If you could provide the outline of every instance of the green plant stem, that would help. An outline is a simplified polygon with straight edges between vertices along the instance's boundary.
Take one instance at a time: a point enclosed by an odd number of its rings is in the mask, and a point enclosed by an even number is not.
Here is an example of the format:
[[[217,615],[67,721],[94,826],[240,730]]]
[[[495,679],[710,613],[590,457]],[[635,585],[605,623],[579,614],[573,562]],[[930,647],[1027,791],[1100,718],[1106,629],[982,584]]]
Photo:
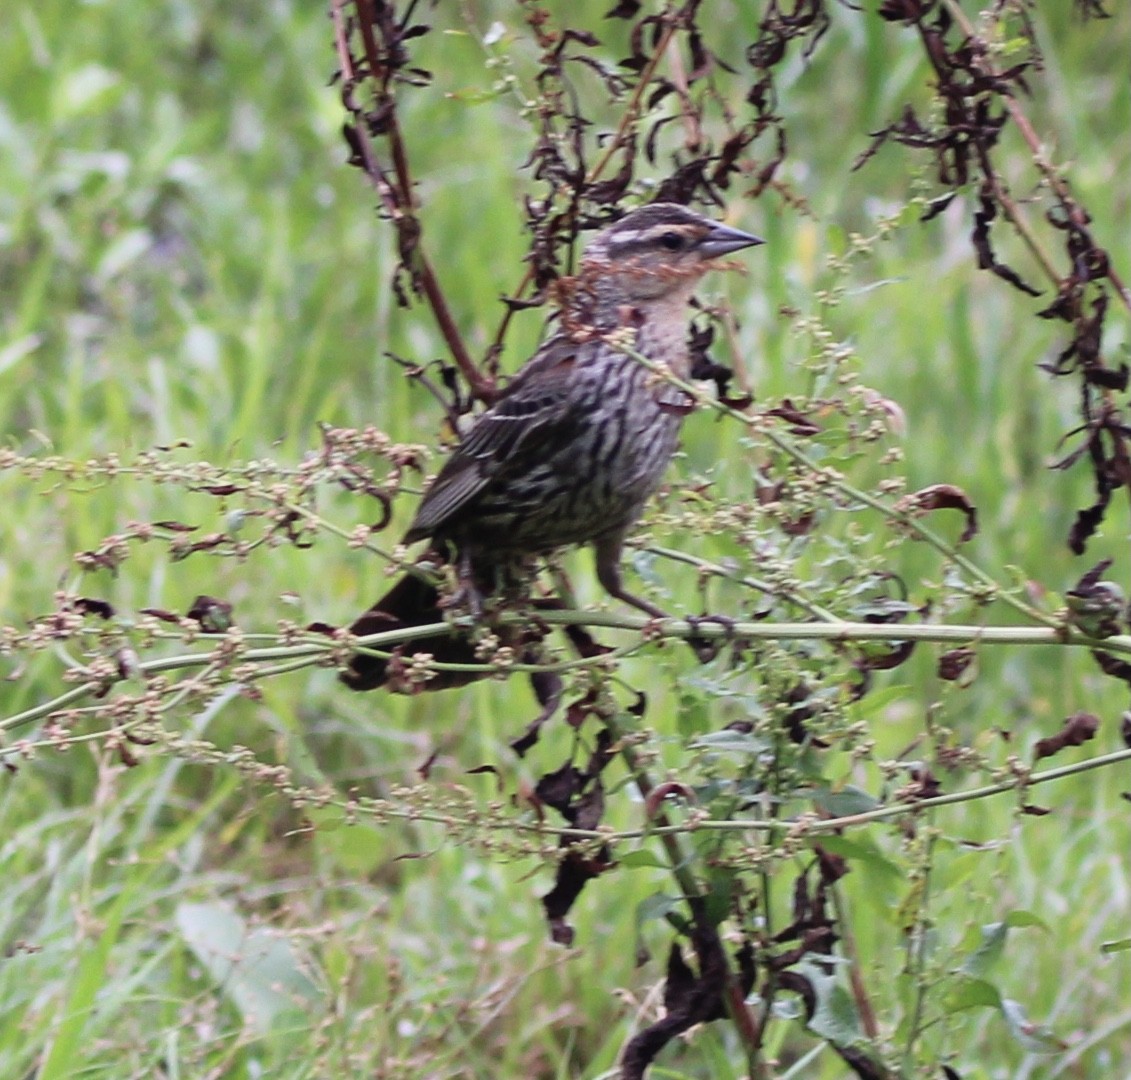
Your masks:
[[[840,949],[847,962],[847,973],[852,995],[864,1033],[869,1040],[877,1040],[880,1035],[880,1029],[861,965],[855,934],[840,881],[832,883],[829,889],[840,939]]]
[[[1054,627],[1059,625],[1056,616],[1036,609],[1002,588],[996,580],[923,524],[914,512],[900,510],[881,499],[851,484],[835,469],[820,465],[794,442],[774,429],[770,420],[760,415],[744,413],[708,395],[697,385],[674,375],[667,366],[655,363],[622,340],[616,333],[608,337],[608,342],[650,371],[690,396],[698,404],[707,406],[736,420],[762,437],[807,469],[818,479],[855,502],[875,510],[889,520],[934,548],[1002,601],[1029,619]]]
[[[642,638],[600,657],[545,664],[510,663],[505,669],[490,665],[433,663],[434,670],[522,673],[561,672],[605,664],[638,651],[650,640],[690,638],[765,640],[824,640],[845,643],[873,641],[890,643],[906,641],[990,645],[1056,645],[1096,649],[1131,657],[1131,637],[1124,635],[1095,640],[1066,627],[991,627],[971,625],[895,625],[852,622],[816,623],[737,622],[725,624],[677,619],[653,620],[639,614],[573,610],[539,612],[539,619],[548,625],[578,625],[647,633]],[[296,643],[270,648],[242,648],[228,659],[226,664],[287,662],[288,670],[324,664],[331,653],[342,648],[342,643],[306,637]],[[103,680],[91,680],[47,701],[0,720],[0,731],[10,730],[63,709],[106,686]],[[434,635],[437,627],[429,625],[384,631],[356,639],[356,645],[382,655],[397,645]],[[140,662],[136,670],[141,677],[216,664],[214,651],[181,654]],[[498,618],[500,625],[523,625],[527,617],[520,613],[502,613]]]
[[[605,829],[589,830],[504,819],[493,820],[486,816],[477,817],[477,824],[487,829],[611,844],[703,831],[777,834],[791,832],[808,837],[839,833],[843,830],[910,815],[920,815],[935,808],[983,799],[1010,792],[1015,793],[1093,770],[1131,762],[1131,749],[1125,749],[1033,774],[1023,769],[1011,778],[991,784],[907,803],[894,803],[860,813],[829,818],[732,820],[698,819],[688,824],[674,825],[667,822],[644,828],[620,830]],[[319,804],[336,807],[350,816],[363,810],[382,818],[429,821],[451,827],[460,823],[451,815],[413,809],[377,799],[348,800],[318,798]],[[20,741],[0,748],[0,760],[44,749],[58,749],[58,740],[43,739]],[[114,733],[111,728],[102,734],[108,737]],[[78,700],[77,687],[71,700]]]
[[[932,835],[928,833],[921,839],[926,849],[919,869],[922,876],[922,887],[919,893],[914,925],[908,937],[908,956],[907,969],[914,981],[914,1003],[910,1020],[907,1026],[907,1035],[902,1067],[904,1075],[913,1076],[915,1046],[922,1033],[923,1016],[930,987],[925,976],[928,954],[926,939],[929,929],[930,874],[932,853],[934,845]]]
[[[770,596],[777,596],[786,602],[793,604],[817,618],[829,622],[839,622],[838,616],[797,593],[789,592],[754,577],[737,573],[720,565],[680,550],[649,544],[643,549],[664,558],[696,567],[702,573],[712,575]]]
[[[688,825],[658,825],[649,828],[620,830],[588,830],[521,823],[509,820],[489,827],[575,839],[615,843],[663,836],[672,833],[688,833],[701,831],[782,833],[798,831],[807,837],[837,833],[845,829],[909,815],[919,815],[937,807],[973,801],[1008,792],[1015,792],[1100,768],[1131,762],[1131,748],[1075,763],[960,792],[956,792],[908,803],[892,804],[870,811],[830,818],[812,818],[803,823],[788,819],[733,820],[699,819]],[[403,811],[380,802],[380,813],[390,816],[449,822],[447,817],[439,816],[432,818],[415,811]],[[347,808],[346,802],[336,802],[332,804]],[[358,806],[370,805],[362,799]]]
[[[683,831],[673,828],[665,811],[661,806],[655,811],[656,832],[667,856],[670,870],[680,887],[691,911],[692,921],[697,924],[700,934],[708,938],[724,957],[727,973],[723,1001],[743,1045],[752,1076],[760,1072],[760,1030],[751,1015],[732,967],[719,938],[717,927],[707,924],[702,895],[697,879],[691,870],[692,860],[682,841]],[[631,744],[626,742],[620,753],[646,805],[655,785]],[[615,742],[622,739],[626,733],[616,722],[615,718],[605,718]]]
[[[823,640],[841,642],[901,642],[905,641],[999,645],[1069,645],[1131,656],[1131,635],[1118,635],[1102,639],[1090,638],[1073,629],[1060,625],[1045,627],[980,626],[976,624],[881,624],[843,620],[829,623],[736,621],[724,624],[675,618],[656,621],[639,614],[601,611],[551,611],[539,613],[539,618],[549,625],[583,625],[601,628],[641,631],[647,629],[650,637],[657,639],[699,637],[712,639],[775,640]],[[522,621],[517,616],[503,615],[501,622]],[[515,665],[514,670],[526,670],[520,665]],[[416,627],[416,636],[425,636]],[[544,670],[535,665],[530,670]],[[370,643],[368,638],[358,642]]]

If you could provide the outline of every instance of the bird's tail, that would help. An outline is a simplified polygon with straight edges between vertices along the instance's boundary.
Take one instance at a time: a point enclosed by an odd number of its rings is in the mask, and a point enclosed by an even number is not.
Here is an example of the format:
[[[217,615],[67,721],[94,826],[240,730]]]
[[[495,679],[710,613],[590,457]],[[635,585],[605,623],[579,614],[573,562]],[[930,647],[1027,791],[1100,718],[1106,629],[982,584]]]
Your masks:
[[[354,621],[349,630],[358,636],[405,628],[436,624],[437,634],[414,640],[399,648],[393,660],[360,653],[355,654],[340,675],[341,681],[355,691],[373,690],[390,682],[390,689],[401,689],[399,674],[414,653],[429,653],[437,662],[475,664],[475,646],[468,637],[460,635],[444,622],[437,588],[419,576],[410,573],[405,575],[368,610]],[[433,672],[433,677],[417,686],[422,689],[437,690],[464,685],[481,676],[473,672]]]

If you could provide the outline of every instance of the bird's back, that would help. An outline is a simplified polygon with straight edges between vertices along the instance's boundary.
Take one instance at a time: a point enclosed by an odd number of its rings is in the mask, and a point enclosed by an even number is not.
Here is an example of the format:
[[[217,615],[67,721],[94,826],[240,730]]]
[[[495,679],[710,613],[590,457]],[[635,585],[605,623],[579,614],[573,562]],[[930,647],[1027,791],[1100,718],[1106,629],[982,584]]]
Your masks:
[[[664,406],[662,388],[631,355],[600,339],[577,344],[562,334],[550,341],[517,376],[500,401],[480,417],[428,491],[406,540],[431,536],[473,548],[478,553],[538,553],[569,544],[588,543],[631,526],[659,482],[676,446],[680,415]],[[655,351],[645,328],[637,332],[638,349]],[[682,325],[676,347],[684,350]]]

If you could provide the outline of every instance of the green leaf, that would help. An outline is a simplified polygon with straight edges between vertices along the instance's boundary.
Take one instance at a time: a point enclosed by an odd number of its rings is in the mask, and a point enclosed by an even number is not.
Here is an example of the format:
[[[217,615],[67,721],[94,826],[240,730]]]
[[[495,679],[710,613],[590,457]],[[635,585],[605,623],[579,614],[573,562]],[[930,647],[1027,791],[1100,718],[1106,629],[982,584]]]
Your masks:
[[[1039,917],[1030,912],[1018,909],[1008,914],[1004,920],[982,926],[980,930],[980,942],[963,964],[961,969],[965,974],[976,977],[982,976],[994,966],[1004,951],[1009,929],[1036,926],[1048,932],[1048,927]]]
[[[950,1014],[974,1008],[987,1007],[996,1009],[1001,1007],[1002,1000],[998,989],[991,983],[981,979],[959,975],[948,987],[942,998],[945,1013]]]
[[[1024,909],[1017,909],[1010,912],[1004,920],[1006,925],[1011,929],[1030,927],[1036,927],[1047,933],[1051,933],[1050,927],[1038,916],[1034,913]]]
[[[814,790],[810,796],[817,808],[824,811],[834,817],[840,817],[863,813],[876,809],[881,805],[880,801],[862,789],[850,785],[835,791],[827,788]]]
[[[373,828],[363,821],[352,823],[346,820],[341,811],[331,807],[320,808],[311,806],[305,809],[314,827],[313,837],[318,850],[337,867],[348,874],[361,876],[371,874],[394,858],[399,852],[386,831]]]
[[[104,928],[95,942],[84,950],[77,962],[77,970],[70,983],[70,994],[61,1014],[62,1020],[55,1032],[42,1065],[36,1074],[38,1080],[59,1080],[74,1076],[82,1057],[81,1038],[94,1009],[97,995],[108,977],[108,965],[121,930],[124,914],[138,887],[134,885],[122,891],[116,900],[102,916]]]
[[[976,881],[984,880],[987,869],[986,860],[993,857],[993,851],[960,848],[951,858],[940,860],[938,874],[934,876],[937,883],[948,892],[965,888],[972,879]],[[953,844],[950,839],[940,837],[940,844],[944,839]]]
[[[840,256],[847,254],[849,247],[849,237],[847,231],[841,226],[833,224],[826,227],[825,233],[827,248],[830,254]]]
[[[808,981],[815,995],[815,1009],[808,1026],[811,1031],[833,1043],[844,1046],[852,1045],[864,1038],[855,1004],[850,994],[840,983],[835,974],[829,974],[821,964],[808,960],[804,960],[791,969]]]
[[[1028,1019],[1023,1006],[1017,1001],[1010,999],[1002,999],[1001,1009],[1013,1038],[1026,1050],[1031,1053],[1044,1054],[1055,1053],[1065,1049],[1065,1044],[1047,1026],[1034,1023]]]
[[[107,111],[114,105],[125,89],[119,74],[103,66],[91,63],[71,71],[58,78],[52,97],[53,110],[57,118],[64,121]]]
[[[36,1076],[38,1080],[62,1080],[77,1075],[86,1051],[87,1026],[105,989],[115,948],[120,944],[123,924],[127,915],[160,872],[166,858],[192,835],[197,832],[223,802],[229,798],[239,781],[234,775],[218,785],[213,797],[193,814],[186,814],[176,827],[160,834],[157,841],[144,847],[139,853],[139,865],[149,868],[144,872],[130,877],[109,903],[96,913],[102,930],[94,943],[84,949],[77,959],[77,966],[69,985],[69,994],[58,1010],[60,1019]]]
[[[964,974],[974,977],[981,977],[994,966],[1004,950],[1009,928],[1004,921],[981,926],[981,941],[977,948],[970,954],[962,965],[961,970]]]
[[[829,835],[815,838],[812,843],[830,853],[841,856],[850,862],[857,862],[865,864],[900,882],[904,881],[904,872],[881,851],[870,838],[862,836],[854,838],[843,836]]]
[[[94,275],[99,284],[104,284],[117,276],[127,269],[151,248],[153,239],[148,230],[137,228],[125,231],[116,237],[106,249],[95,267]]]
[[[260,1032],[268,1031],[279,1018],[296,1011],[306,1012],[320,1001],[321,991],[302,967],[290,943],[268,929],[251,927],[228,903],[185,903],[176,908],[176,922],[187,945],[209,972],[214,981],[233,1002],[246,1023]]]
[[[484,104],[498,99],[509,93],[509,88],[502,86],[493,86],[488,88],[484,87],[468,87],[449,92],[445,95],[448,99],[457,101],[463,104],[474,105]]]
[[[629,869],[645,867],[667,869],[669,865],[659,858],[649,849],[642,848],[617,857],[618,866]]]
[[[773,747],[769,740],[747,733],[730,730],[724,730],[706,733],[695,738],[690,745],[690,749],[705,749],[713,751],[757,755],[767,752]]]
[[[909,278],[901,276],[885,279],[878,279],[855,288],[846,290],[846,294],[852,296],[861,296],[880,288],[895,284],[904,284]]]
[[[793,996],[779,996],[774,998],[771,1007],[771,1014],[778,1020],[786,1021],[799,1020],[803,1015],[803,1006],[800,998]]]
[[[866,695],[851,706],[853,715],[863,720],[871,720],[883,718],[886,711],[893,703],[914,700],[914,689],[906,684],[898,684],[881,688]]]
[[[0,349],[0,374],[4,373],[8,368],[13,367],[26,357],[36,351],[43,342],[43,334],[24,334]]]
[[[818,1007],[809,1025],[811,1031],[839,1045],[850,1045],[862,1039],[862,1033],[854,1001],[847,989],[838,983],[833,982],[826,994],[818,993]]]
[[[635,920],[638,929],[648,921],[667,918],[669,914],[676,910],[681,902],[679,897],[655,892],[637,904]]]
[[[663,589],[666,583],[663,577],[657,570],[657,557],[651,553],[644,551],[637,551],[632,554],[631,562],[634,571],[644,582],[653,587]]]
[[[737,872],[730,868],[722,867],[714,867],[707,870],[709,889],[705,900],[706,916],[711,925],[717,926],[725,920],[733,909],[733,900],[738,880]]]

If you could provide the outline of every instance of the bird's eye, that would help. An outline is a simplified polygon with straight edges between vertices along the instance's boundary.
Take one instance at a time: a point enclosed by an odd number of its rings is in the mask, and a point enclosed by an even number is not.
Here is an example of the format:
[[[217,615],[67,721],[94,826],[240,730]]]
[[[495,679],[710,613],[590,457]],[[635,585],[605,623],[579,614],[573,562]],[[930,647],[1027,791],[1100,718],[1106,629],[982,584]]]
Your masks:
[[[659,242],[662,247],[669,251],[678,251],[683,249],[686,241],[684,236],[679,233],[673,232],[665,232],[659,238]]]

